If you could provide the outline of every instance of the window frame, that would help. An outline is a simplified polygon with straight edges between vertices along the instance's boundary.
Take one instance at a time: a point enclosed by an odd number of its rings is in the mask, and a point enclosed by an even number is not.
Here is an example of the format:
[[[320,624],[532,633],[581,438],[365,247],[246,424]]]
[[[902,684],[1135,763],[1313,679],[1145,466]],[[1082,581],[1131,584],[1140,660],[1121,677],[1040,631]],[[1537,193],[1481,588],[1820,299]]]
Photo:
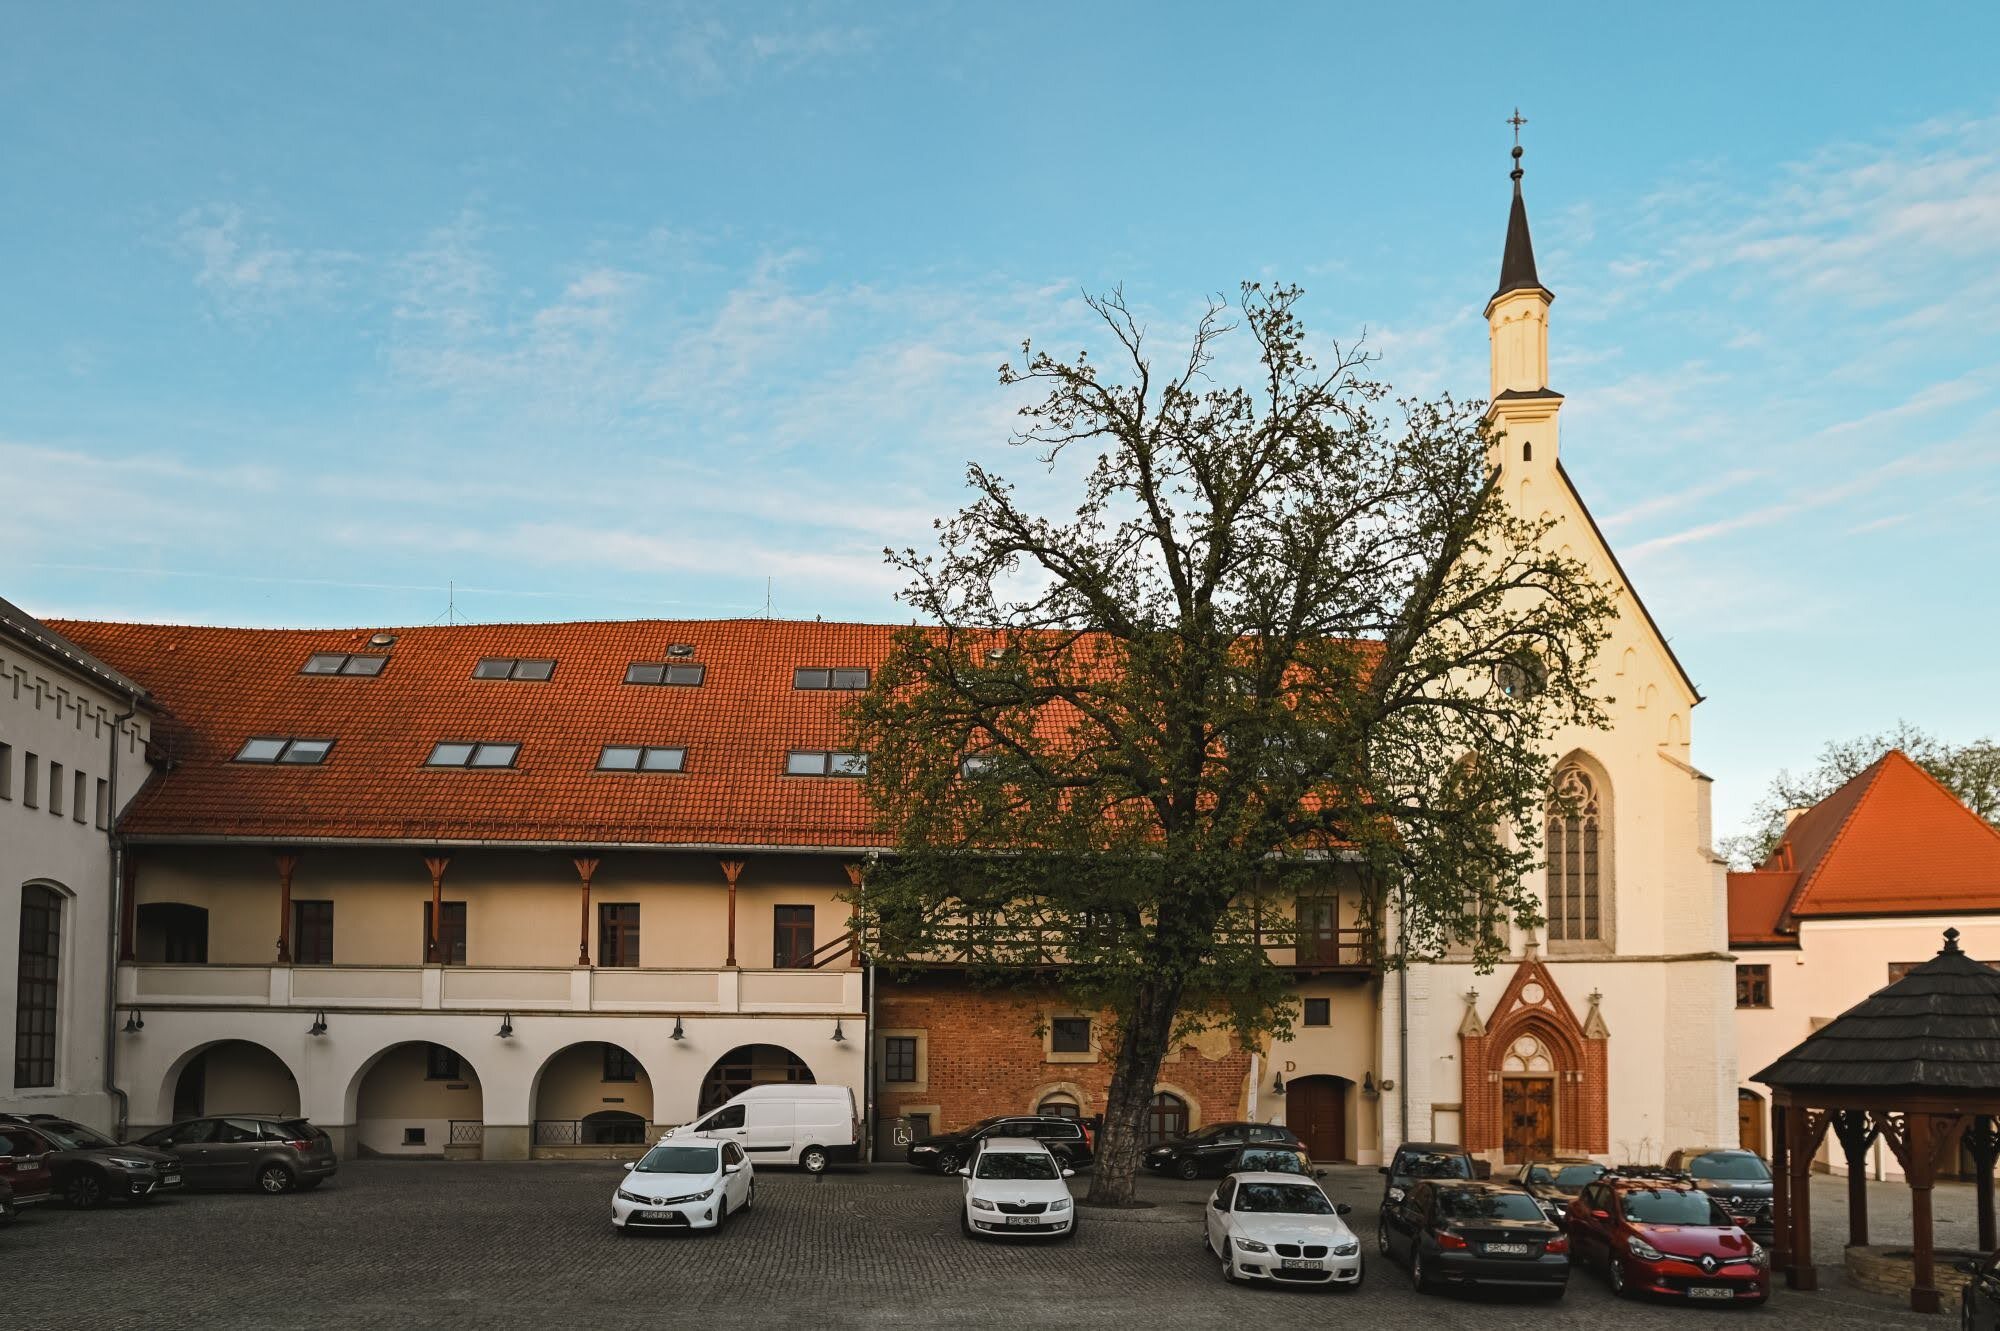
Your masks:
[[[498,771],[516,770],[523,745],[521,741],[438,740],[421,766],[441,770],[465,770]],[[477,760],[488,749],[494,750],[505,749],[509,751],[506,763],[488,763]],[[439,761],[439,753],[448,748],[463,748],[467,751],[462,761],[455,762]]]
[[[1323,1028],[1331,1025],[1330,997],[1309,997],[1302,998],[1301,1025],[1307,1027]],[[1318,1019],[1313,1018],[1317,1004]]]
[[[1763,1010],[1772,1008],[1771,991],[1771,967],[1769,963],[1737,963],[1735,967],[1736,989],[1736,1008],[1740,1010]]]
[[[336,738],[307,736],[277,736],[268,734],[247,736],[231,760],[234,763],[266,767],[274,766],[293,767],[324,765],[338,742]],[[278,744],[278,749],[269,757],[247,756],[251,745]],[[315,757],[292,757],[298,746],[322,745]]]
[[[798,691],[827,692],[857,692],[868,690],[872,677],[872,667],[795,667],[793,673],[793,690]],[[857,684],[852,678],[857,675],[861,678]],[[839,682],[844,675],[848,682]],[[816,676],[818,682],[809,682]]]
[[[813,954],[817,951],[816,932],[816,908],[811,904],[782,903],[773,905],[773,969],[812,969]],[[804,952],[799,951],[802,933]],[[788,939],[792,950],[787,951]]]
[[[558,663],[559,658],[526,658],[497,656],[476,658],[471,679],[486,682],[516,681],[521,682],[549,682]],[[523,673],[524,668],[544,667],[548,669],[539,673]],[[505,668],[497,672],[486,672],[489,666],[500,666]]]
[[[883,1046],[881,1075],[883,1084],[906,1088],[918,1082],[919,1040],[915,1035],[885,1035],[882,1042]],[[897,1075],[906,1070],[908,1075]]]
[[[432,901],[423,900],[422,955],[426,964],[466,966],[469,912],[465,900],[440,899],[436,904],[439,908],[436,924],[438,935],[437,961],[432,961],[432,935],[434,926],[431,911]]]
[[[29,882],[21,890],[16,956],[17,967],[13,1075],[15,1089],[52,1088],[57,1084],[60,1058],[62,972],[64,919],[68,898],[63,892],[45,883]]]
[[[855,780],[864,779],[868,776],[869,756],[865,752],[788,749],[782,771],[783,776],[806,779],[840,779]],[[817,760],[817,770],[806,770],[800,760]]]
[[[292,963],[296,965],[332,965],[335,957],[335,921],[334,900],[321,898],[311,899],[293,898],[290,945]],[[322,950],[317,944],[324,941],[323,955],[305,956],[305,941],[309,938],[315,941],[315,954]]]
[[[1049,1052],[1069,1055],[1092,1053],[1093,1020],[1087,1015],[1059,1015],[1050,1017]]]
[[[465,1080],[463,1058],[448,1046],[432,1042],[425,1042],[425,1080],[451,1082]]]
[[[696,688],[705,686],[706,663],[667,660],[663,661],[635,660],[629,663],[623,679],[624,684],[654,687],[685,687]],[[659,671],[659,678],[641,678],[645,671]]]
[[[616,775],[663,774],[681,774],[687,771],[688,745],[654,745],[613,743],[601,746],[599,757],[593,770]],[[632,752],[634,759],[632,766],[610,766],[606,760],[614,752]],[[679,754],[678,760],[674,766],[650,766],[655,755]]]
[[[639,902],[598,902],[597,953],[593,961],[596,967],[626,969],[639,967],[641,955],[641,938],[642,916]]]
[[[385,653],[347,652],[311,652],[297,673],[302,676],[314,678],[377,678],[385,671],[391,657]],[[336,661],[335,669],[317,670],[311,668],[315,661]],[[371,663],[373,668],[354,669],[355,663]]]

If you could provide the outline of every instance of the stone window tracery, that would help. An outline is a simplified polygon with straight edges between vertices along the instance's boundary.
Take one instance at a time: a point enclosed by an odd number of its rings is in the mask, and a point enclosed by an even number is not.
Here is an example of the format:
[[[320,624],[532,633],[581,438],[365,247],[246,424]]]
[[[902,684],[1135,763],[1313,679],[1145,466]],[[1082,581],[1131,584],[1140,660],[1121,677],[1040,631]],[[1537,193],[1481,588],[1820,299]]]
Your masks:
[[[1548,809],[1546,829],[1547,885],[1545,909],[1549,939],[1553,942],[1593,942],[1606,938],[1606,907],[1609,897],[1601,855],[1602,833],[1602,805],[1596,780],[1579,765],[1569,764],[1558,773],[1555,792]]]

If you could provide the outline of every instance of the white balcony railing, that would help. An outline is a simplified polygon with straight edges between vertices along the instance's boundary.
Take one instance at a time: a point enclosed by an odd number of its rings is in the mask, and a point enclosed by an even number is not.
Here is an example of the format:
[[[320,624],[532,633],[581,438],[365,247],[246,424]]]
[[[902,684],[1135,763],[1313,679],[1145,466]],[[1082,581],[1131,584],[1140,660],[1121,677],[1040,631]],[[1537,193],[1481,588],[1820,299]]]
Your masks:
[[[371,1008],[417,1010],[506,1010],[514,1012],[805,1013],[860,1014],[863,978],[859,971],[763,970],[708,971],[626,968],[526,968],[439,966],[404,967],[172,965],[126,963],[119,967],[119,1004],[126,1006],[246,1008]]]

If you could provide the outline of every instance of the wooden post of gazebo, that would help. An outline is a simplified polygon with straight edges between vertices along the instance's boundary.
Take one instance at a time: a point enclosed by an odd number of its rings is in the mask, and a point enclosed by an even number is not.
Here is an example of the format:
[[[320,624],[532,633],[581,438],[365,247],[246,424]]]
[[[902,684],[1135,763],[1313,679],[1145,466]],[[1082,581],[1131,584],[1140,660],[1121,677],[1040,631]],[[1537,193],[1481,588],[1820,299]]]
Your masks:
[[[1991,1115],[1981,1115],[1974,1118],[1964,1134],[1964,1145],[1974,1161],[1978,1244],[1982,1251],[1991,1252],[2000,1246],[2000,1239],[1996,1239],[1995,1199],[1995,1167],[2000,1158],[2000,1128],[1996,1128],[1996,1118]]]
[[[1867,1187],[1867,1153],[1877,1134],[1864,1110],[1840,1110],[1833,1113],[1832,1129],[1842,1148],[1848,1171],[1849,1247],[1867,1247],[1869,1242]]]

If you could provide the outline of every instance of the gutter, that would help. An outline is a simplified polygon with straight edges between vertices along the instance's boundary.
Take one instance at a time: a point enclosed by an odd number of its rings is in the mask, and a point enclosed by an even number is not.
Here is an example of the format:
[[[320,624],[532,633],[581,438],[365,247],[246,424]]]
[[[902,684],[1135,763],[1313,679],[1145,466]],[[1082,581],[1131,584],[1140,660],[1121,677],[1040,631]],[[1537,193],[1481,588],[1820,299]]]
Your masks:
[[[136,716],[141,702],[138,693],[127,693],[127,709],[115,717],[109,744],[106,832],[109,867],[106,897],[111,917],[106,931],[107,951],[105,1030],[102,1068],[104,1089],[117,1103],[114,1137],[122,1141],[129,1125],[129,1098],[117,1081],[117,971],[125,903],[121,900],[123,881],[123,848],[119,832],[119,752],[125,724]]]

